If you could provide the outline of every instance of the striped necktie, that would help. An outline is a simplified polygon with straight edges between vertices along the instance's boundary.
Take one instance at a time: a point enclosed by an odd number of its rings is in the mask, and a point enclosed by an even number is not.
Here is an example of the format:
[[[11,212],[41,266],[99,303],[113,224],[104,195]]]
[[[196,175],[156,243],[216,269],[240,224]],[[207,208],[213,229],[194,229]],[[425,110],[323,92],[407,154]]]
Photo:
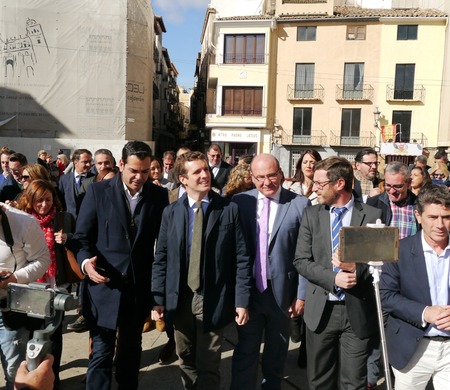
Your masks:
[[[342,226],[342,219],[347,209],[346,207],[338,208],[336,207],[332,209],[335,215],[332,226],[332,254],[338,249],[339,245],[339,232]],[[336,286],[335,288],[336,296],[339,300],[343,299],[345,295],[341,288]],[[342,270],[338,267],[333,266],[333,271],[337,273]]]

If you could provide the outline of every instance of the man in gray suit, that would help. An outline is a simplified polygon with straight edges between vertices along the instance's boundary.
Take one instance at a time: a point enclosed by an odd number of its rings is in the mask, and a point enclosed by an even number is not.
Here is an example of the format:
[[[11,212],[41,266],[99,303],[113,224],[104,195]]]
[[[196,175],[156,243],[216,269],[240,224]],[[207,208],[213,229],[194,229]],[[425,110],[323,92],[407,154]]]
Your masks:
[[[249,314],[250,318],[247,324],[238,328],[239,340],[233,355],[231,389],[256,389],[260,345],[264,335],[264,348],[262,360],[263,388],[280,389],[288,348],[290,332],[290,317],[302,314],[306,280],[301,280],[293,265],[297,238],[304,209],[311,201],[281,187],[282,173],[277,159],[269,154],[260,154],[254,158],[251,164],[252,179],[256,189],[236,195],[232,199],[238,206],[253,266],[254,281],[250,297]]]
[[[356,201],[352,194],[353,172],[352,166],[346,159],[339,157],[331,157],[314,164],[313,191],[317,192],[319,204],[305,210],[299,234],[294,264],[300,274],[309,280],[307,288],[304,317],[306,325],[307,373],[310,390],[323,389],[334,390],[338,388],[366,389],[367,383],[367,372],[366,365],[370,338],[377,330],[377,316],[371,276],[367,264],[341,263],[335,251],[338,242],[335,238],[339,233],[339,228],[343,226],[363,226],[369,223],[374,223],[381,215],[381,211]]]

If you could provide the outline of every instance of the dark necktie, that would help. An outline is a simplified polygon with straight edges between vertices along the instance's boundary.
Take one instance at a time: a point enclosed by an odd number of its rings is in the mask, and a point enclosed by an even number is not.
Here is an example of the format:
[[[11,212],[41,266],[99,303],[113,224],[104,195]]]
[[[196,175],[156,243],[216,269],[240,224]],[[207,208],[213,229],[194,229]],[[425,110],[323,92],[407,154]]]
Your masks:
[[[194,216],[194,224],[191,245],[189,262],[188,279],[188,285],[193,292],[197,291],[200,287],[200,277],[201,257],[202,247],[203,225],[203,211],[201,201],[196,202],[197,209]]]
[[[77,192],[78,191],[79,191],[81,187],[82,183],[84,179],[84,176],[82,175],[81,174],[78,178],[78,179],[76,183]]]
[[[267,288],[267,256],[268,248],[269,226],[270,198],[264,197],[264,203],[261,212],[258,224],[259,226],[259,232],[257,244],[257,249],[255,265],[255,280],[257,289],[261,292],[265,291]]]
[[[339,208],[335,207],[333,211],[336,215],[333,221],[332,228],[332,251],[333,253],[338,249],[339,245],[339,232],[342,226],[342,219],[347,209],[346,207]],[[344,299],[344,293],[340,287],[336,287],[336,296],[340,299]],[[337,267],[333,266],[333,271],[337,273],[341,271],[341,269]]]

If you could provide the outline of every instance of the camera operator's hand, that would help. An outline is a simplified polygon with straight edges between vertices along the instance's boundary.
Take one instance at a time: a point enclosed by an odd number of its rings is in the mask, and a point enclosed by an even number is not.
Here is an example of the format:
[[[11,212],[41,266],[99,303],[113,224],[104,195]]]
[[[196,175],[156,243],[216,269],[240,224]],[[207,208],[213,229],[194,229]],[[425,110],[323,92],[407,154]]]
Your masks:
[[[86,261],[84,264],[84,273],[88,275],[89,279],[94,282],[99,284],[102,283],[107,283],[111,280],[108,277],[104,276],[100,273],[98,273],[104,271],[104,270],[97,267],[96,264],[97,260],[97,256],[94,256]]]
[[[47,355],[44,359],[34,371],[28,371],[26,361],[22,362],[17,371],[15,382],[15,390],[24,389],[49,390],[53,390],[54,381],[55,377],[52,368],[54,357],[51,355]]]
[[[8,271],[0,271],[0,275],[2,275],[2,277],[0,279],[0,289],[7,289],[9,283],[17,283],[17,279],[14,274]]]

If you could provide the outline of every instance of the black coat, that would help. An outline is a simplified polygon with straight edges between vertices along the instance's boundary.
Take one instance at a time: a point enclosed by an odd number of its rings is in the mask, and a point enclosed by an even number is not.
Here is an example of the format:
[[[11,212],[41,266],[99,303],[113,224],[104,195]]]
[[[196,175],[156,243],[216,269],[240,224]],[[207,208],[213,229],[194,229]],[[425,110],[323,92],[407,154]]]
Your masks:
[[[76,258],[80,265],[85,260],[97,255],[97,266],[105,270],[105,276],[109,277],[111,281],[105,284],[98,284],[88,281],[83,302],[83,313],[88,321],[94,321],[98,326],[112,329],[116,329],[120,301],[125,274],[129,283],[134,284],[134,293],[143,317],[147,316],[151,309],[151,272],[153,260],[154,246],[159,230],[163,209],[168,203],[167,190],[148,182],[144,184],[141,198],[136,208],[135,215],[135,220],[137,228],[134,240],[130,229],[131,217],[126,201],[121,175],[117,175],[112,179],[92,184],[88,189],[77,220],[75,239],[80,247]]]

